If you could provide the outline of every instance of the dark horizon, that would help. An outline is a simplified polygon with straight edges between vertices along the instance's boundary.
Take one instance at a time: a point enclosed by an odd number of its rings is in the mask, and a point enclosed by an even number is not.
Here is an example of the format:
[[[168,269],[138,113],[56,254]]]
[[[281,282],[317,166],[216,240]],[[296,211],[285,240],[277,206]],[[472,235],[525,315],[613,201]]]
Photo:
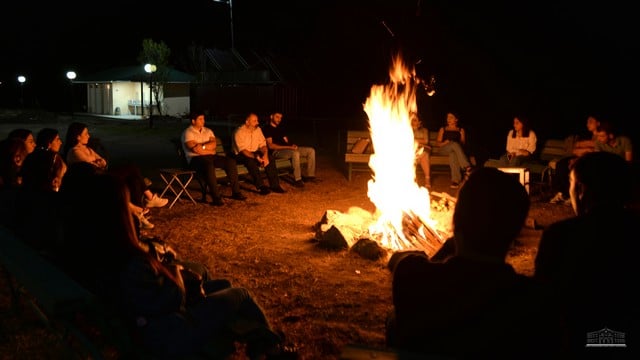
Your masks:
[[[234,38],[236,48],[268,51],[294,64],[304,88],[311,89],[319,104],[326,104],[307,116],[363,116],[362,106],[372,85],[387,82],[391,56],[399,49],[408,63],[417,63],[416,70],[420,77],[435,76],[437,92],[433,97],[419,96],[420,113],[430,129],[443,124],[446,111],[458,112],[462,122],[477,131],[480,137],[497,131],[506,133],[515,114],[527,114],[541,136],[583,130],[587,114],[595,114],[618,125],[627,133],[632,129],[629,119],[635,117],[636,83],[640,78],[637,66],[637,24],[630,9],[609,4],[560,4],[540,1],[450,4],[446,1],[394,0],[376,0],[362,4],[348,4],[338,1],[292,3],[282,0],[265,1],[235,0],[233,4]],[[65,74],[69,68],[83,75],[116,66],[136,64],[142,41],[146,38],[165,42],[172,50],[172,66],[191,73],[188,49],[191,45],[225,49],[230,47],[229,5],[198,0],[186,6],[171,8],[171,19],[156,8],[154,17],[145,13],[144,5],[115,1],[99,14],[88,5],[58,4],[62,15],[19,26],[3,24],[3,57],[0,78],[0,107],[17,108],[20,89],[15,77],[20,73],[28,77],[23,89],[26,103],[37,108],[62,112],[68,108],[70,92]]]

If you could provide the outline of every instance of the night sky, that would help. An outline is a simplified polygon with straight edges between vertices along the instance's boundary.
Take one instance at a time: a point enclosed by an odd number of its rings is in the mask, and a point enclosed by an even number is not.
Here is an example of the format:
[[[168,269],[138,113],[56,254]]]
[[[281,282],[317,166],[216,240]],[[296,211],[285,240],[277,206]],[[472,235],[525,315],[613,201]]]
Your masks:
[[[386,82],[391,54],[399,49],[407,61],[415,64],[419,77],[435,76],[437,83],[436,97],[419,96],[420,111],[429,128],[437,128],[444,120],[444,113],[451,110],[459,114],[462,122],[477,130],[498,129],[506,134],[514,114],[526,114],[542,135],[583,129],[587,113],[595,113],[629,131],[637,118],[636,107],[639,77],[638,44],[639,26],[630,2],[618,4],[614,1],[597,3],[550,1],[451,1],[401,0],[337,1],[233,0],[234,35],[236,48],[269,51],[291,63],[305,85],[329,94],[323,115],[362,115],[362,105],[372,84]],[[187,72],[192,70],[187,48],[192,45],[224,49],[230,46],[229,9],[227,5],[203,0],[183,1],[174,3],[121,1],[73,3],[65,0],[54,3],[20,2],[15,10],[3,9],[4,19],[1,25],[0,107],[15,107],[20,93],[16,78],[20,73],[28,77],[23,91],[44,108],[55,109],[64,91],[50,91],[67,86],[66,71],[72,69],[81,74],[121,65],[136,65],[143,38],[166,42],[172,50],[172,66]],[[14,23],[9,23],[10,14],[15,16]]]

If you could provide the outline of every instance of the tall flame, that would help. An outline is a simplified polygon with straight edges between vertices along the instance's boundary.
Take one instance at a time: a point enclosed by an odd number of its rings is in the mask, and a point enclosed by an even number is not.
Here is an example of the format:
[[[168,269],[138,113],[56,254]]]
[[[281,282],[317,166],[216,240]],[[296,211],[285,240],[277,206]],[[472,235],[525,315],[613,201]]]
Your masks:
[[[435,231],[436,221],[430,218],[430,198],[428,190],[416,184],[415,160],[418,147],[414,140],[413,130],[411,126],[411,114],[417,112],[416,95],[416,78],[414,69],[408,69],[398,54],[393,60],[390,72],[390,83],[386,85],[374,85],[363,107],[369,119],[369,126],[374,152],[370,158],[369,165],[374,174],[368,183],[368,196],[376,207],[376,222],[370,227],[369,232],[380,236],[379,243],[386,248],[396,250],[409,248],[426,250],[428,254],[435,253],[443,241]],[[413,223],[421,224],[417,227],[418,233],[411,235],[406,233],[406,221],[409,217]],[[438,242],[429,241],[426,231],[437,238]]]

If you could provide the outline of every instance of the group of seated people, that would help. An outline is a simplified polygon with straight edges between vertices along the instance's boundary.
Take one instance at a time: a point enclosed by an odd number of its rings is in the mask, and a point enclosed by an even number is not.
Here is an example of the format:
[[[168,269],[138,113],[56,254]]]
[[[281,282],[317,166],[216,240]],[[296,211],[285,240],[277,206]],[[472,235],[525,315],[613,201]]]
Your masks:
[[[466,130],[459,124],[459,120],[456,114],[449,112],[446,117],[446,124],[439,128],[435,143],[430,143],[428,130],[414,112],[411,117],[411,123],[417,148],[416,155],[416,164],[419,165],[424,175],[424,184],[427,189],[431,187],[430,155],[445,154],[449,156],[451,183],[450,188],[457,189],[462,181],[467,178],[477,164],[468,145]],[[588,135],[573,135],[566,139],[569,155],[557,160],[552,186],[555,191],[555,196],[551,199],[552,203],[568,203],[568,179],[569,169],[578,157],[588,152],[595,151],[604,151],[616,154],[629,162],[633,161],[632,143],[629,137],[618,134],[610,122],[602,122],[591,114],[587,119]],[[505,151],[497,161],[491,161],[480,165],[499,167],[525,167],[529,164],[536,163],[536,151],[538,147],[538,138],[527,117],[522,115],[516,115],[513,119],[513,126],[507,133]]]
[[[454,233],[435,258],[416,251],[394,253],[388,264],[392,272],[393,309],[389,316],[386,333],[388,346],[400,351],[456,358],[488,356],[537,358],[543,356],[583,357],[592,341],[606,341],[591,336],[607,329],[628,335],[631,342],[640,312],[638,294],[633,285],[637,279],[635,225],[639,223],[638,213],[627,209],[633,186],[630,143],[590,116],[586,123],[595,140],[593,148],[567,160],[568,195],[576,216],[548,226],[543,233],[535,260],[534,276],[519,275],[505,260],[529,213],[530,199],[524,187],[511,176],[491,167],[469,170],[470,165],[457,158],[457,170],[467,176],[459,192],[453,217]],[[60,154],[61,139],[56,129],[42,129],[35,140],[30,130],[15,130],[0,144],[2,159],[1,183],[2,223],[114,307],[127,321],[137,338],[160,358],[173,358],[201,354],[216,339],[245,342],[249,358],[279,357],[289,351],[247,289],[232,286],[224,279],[205,281],[195,296],[187,291],[183,277],[184,263],[166,263],[157,259],[141,239],[135,213],[161,199],[149,191],[135,166],[110,169],[105,159],[87,146],[90,138],[86,124],[72,123],[68,128],[65,146],[66,162]],[[268,186],[264,185],[258,169],[273,164],[268,144],[277,141],[283,146],[277,151],[301,149],[277,139],[281,136],[265,137],[253,112],[234,134],[234,157],[215,156],[216,138],[204,125],[204,114],[195,114],[183,135],[183,145],[195,170],[204,173],[221,165],[231,178],[237,161],[248,167],[257,191],[264,195],[279,188],[278,175],[267,172]],[[301,180],[315,177],[315,166],[296,173]],[[220,198],[214,174],[209,184],[213,199]],[[515,139],[523,136],[523,122],[514,120]],[[232,198],[244,200],[239,188],[232,178]],[[511,159],[527,154],[514,147]],[[40,226],[32,227],[31,219],[38,219]],[[449,144],[459,144],[448,135]]]
[[[290,159],[293,170],[294,181],[293,185],[297,187],[304,187],[304,181],[315,181],[315,148],[297,145],[291,141],[284,130],[280,126],[283,115],[279,112],[274,112],[270,115],[269,122],[260,128],[258,116],[254,113],[247,114],[244,122],[235,130],[232,142],[233,153],[225,155],[219,154],[215,151],[218,145],[214,132],[205,125],[206,114],[202,111],[194,111],[191,115],[191,125],[184,130],[181,136],[181,144],[188,164],[203,180],[212,199],[211,205],[218,206],[224,205],[224,201],[219,189],[215,171],[216,167],[224,169],[232,191],[230,198],[237,200],[245,200],[246,196],[242,194],[238,177],[237,164],[241,164],[247,168],[253,184],[260,195],[267,195],[272,192],[279,193],[286,192],[281,186],[275,159]],[[267,178],[268,186],[264,182],[261,172],[263,168]],[[301,158],[306,158],[306,167],[302,169]]]
[[[128,163],[114,166],[110,166],[105,158],[89,146],[90,135],[86,123],[74,122],[68,125],[64,146],[58,130],[53,128],[42,128],[35,138],[31,130],[21,128],[11,131],[1,144],[0,184],[5,194],[13,193],[22,198],[16,200],[18,205],[24,204],[28,200],[38,201],[38,199],[55,196],[62,184],[68,167],[82,163],[97,172],[107,172],[120,176],[126,183],[132,195],[129,205],[136,218],[136,223],[142,228],[149,229],[155,227],[146,219],[150,208],[163,207],[168,203],[168,199],[161,198],[150,190],[150,181],[144,177],[136,164]]]
[[[264,312],[247,289],[233,286],[227,279],[214,279],[204,265],[169,257],[159,257],[153,243],[142,237],[140,231],[139,212],[151,205],[162,206],[167,203],[153,193],[146,195],[148,190],[135,165],[109,167],[107,161],[87,145],[90,136],[85,124],[73,122],[67,130],[66,162],[60,152],[62,141],[56,129],[42,128],[35,141],[31,131],[21,129],[12,132],[0,146],[3,166],[0,187],[1,224],[100,298],[109,312],[123,320],[132,338],[156,358],[163,359],[206,357],[222,358],[236,352],[235,342],[243,343],[249,359],[295,358],[295,349],[285,346],[282,334],[272,328]],[[194,284],[187,281],[195,271],[198,281]]]

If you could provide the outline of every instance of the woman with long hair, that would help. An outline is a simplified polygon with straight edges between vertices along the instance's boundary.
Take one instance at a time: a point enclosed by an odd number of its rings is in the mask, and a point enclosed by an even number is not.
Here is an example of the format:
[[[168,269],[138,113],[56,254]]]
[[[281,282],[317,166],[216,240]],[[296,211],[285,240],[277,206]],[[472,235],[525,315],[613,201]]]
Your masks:
[[[149,189],[142,174],[137,166],[133,164],[126,164],[121,166],[108,168],[110,172],[124,179],[129,189],[131,196],[131,209],[138,218],[143,228],[150,229],[155,226],[144,216],[147,212],[146,208],[159,207],[163,207],[168,203],[168,199],[160,197]],[[101,156],[93,149],[89,145],[90,134],[86,124],[78,122],[74,122],[69,124],[64,145],[64,154],[69,165],[79,162],[86,162],[91,164],[96,167],[99,171],[107,171],[108,163],[106,159]]]
[[[515,116],[513,119],[513,128],[509,131],[506,142],[506,153],[500,157],[501,164],[506,167],[517,167],[531,160],[536,149],[537,139],[535,132],[531,128],[528,119],[523,116]]]
[[[110,174],[86,175],[64,186],[62,192],[65,205],[64,233],[66,238],[64,263],[67,269],[77,280],[113,305],[131,326],[133,332],[151,352],[159,358],[181,358],[201,354],[208,345],[221,339],[245,342],[247,346],[247,354],[251,359],[271,355],[277,355],[282,352],[281,339],[272,329],[264,313],[245,288],[230,287],[207,294],[194,302],[187,300],[180,265],[165,265],[142,246],[136,233],[128,204],[130,200],[128,190],[121,179]],[[95,211],[86,211],[82,206],[96,187],[102,190],[93,196]]]

